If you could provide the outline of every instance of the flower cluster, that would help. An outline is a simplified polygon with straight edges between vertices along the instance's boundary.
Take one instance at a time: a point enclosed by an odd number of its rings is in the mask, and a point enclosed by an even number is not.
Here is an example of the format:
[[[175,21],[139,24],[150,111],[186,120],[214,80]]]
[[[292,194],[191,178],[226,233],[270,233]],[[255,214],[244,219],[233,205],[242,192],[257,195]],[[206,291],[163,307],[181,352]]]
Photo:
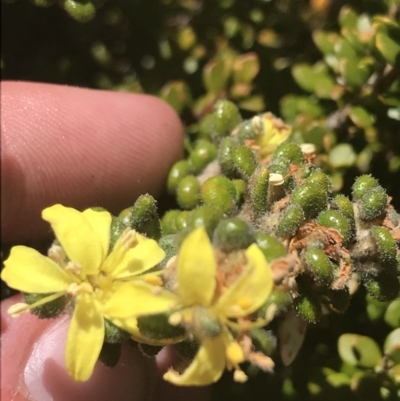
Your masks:
[[[127,332],[137,341],[149,344],[165,344],[168,340],[153,341],[139,330],[138,319],[168,313],[168,324],[173,327],[180,326],[186,333],[175,341],[191,339],[200,346],[190,366],[181,375],[172,369],[165,374],[166,380],[179,385],[204,385],[217,381],[226,367],[235,371],[234,376],[237,381],[243,381],[247,378],[239,365],[246,360],[251,360],[252,350],[244,345],[250,329],[266,325],[268,318],[251,316],[267,301],[273,286],[272,272],[261,250],[254,244],[242,251],[236,252],[228,270],[225,263],[232,255],[218,253],[213,247],[204,228],[198,228],[191,232],[183,242],[177,255],[170,258],[164,270],[156,268],[167,256],[155,240],[145,237],[129,227],[124,230],[110,250],[110,231],[113,217],[107,212],[88,209],[82,212],[60,205],[55,205],[42,211],[43,219],[50,223],[58,241],[50,248],[47,258],[35,250],[24,246],[13,247],[0,277],[10,286],[25,293],[39,295],[36,302],[15,304],[8,311],[14,317],[28,311],[43,307],[60,298],[64,297],[72,312],[66,349],[66,364],[69,374],[77,381],[86,381],[91,375],[105,340],[106,325],[110,323]]]

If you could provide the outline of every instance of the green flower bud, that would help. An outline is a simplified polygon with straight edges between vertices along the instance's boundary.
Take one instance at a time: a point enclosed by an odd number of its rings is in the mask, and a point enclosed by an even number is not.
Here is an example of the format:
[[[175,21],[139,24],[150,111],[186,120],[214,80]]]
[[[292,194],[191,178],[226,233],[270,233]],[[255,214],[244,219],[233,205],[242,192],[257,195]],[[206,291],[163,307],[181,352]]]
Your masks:
[[[312,275],[317,282],[321,284],[328,285],[332,282],[334,269],[332,264],[329,258],[322,250],[314,248],[310,248],[305,251],[302,256],[304,262],[308,272]]]
[[[286,289],[274,288],[271,294],[265,303],[255,313],[256,317],[261,318],[265,318],[269,312],[269,308],[272,306],[277,308],[277,313],[281,312],[286,311],[289,306],[292,305],[293,300],[288,290]]]
[[[198,207],[191,212],[189,218],[189,226],[194,229],[199,227],[204,226],[208,234],[211,235],[217,225],[221,219],[223,215],[222,211],[212,206],[206,205]]]
[[[340,233],[343,238],[343,243],[347,243],[350,238],[351,234],[351,228],[350,224],[348,220],[341,212],[334,210],[326,210],[321,212],[318,216],[317,220],[320,225],[330,228],[335,229]]]
[[[236,190],[236,202],[239,207],[244,201],[245,196],[247,191],[247,185],[245,181],[241,179],[232,180],[232,181],[235,186]]]
[[[138,346],[139,350],[141,351],[143,355],[149,357],[153,357],[157,355],[163,348],[163,346],[157,346],[141,343],[139,343]]]
[[[64,310],[67,302],[66,296],[61,296],[52,301],[48,302],[44,304],[31,309],[30,311],[41,319],[46,319],[55,318],[59,316]],[[44,298],[53,294],[49,293],[44,293],[46,294],[38,293],[23,293],[24,300],[28,304],[32,304],[39,301]]]
[[[274,161],[279,158],[285,158],[289,160],[291,165],[292,164],[300,164],[304,162],[304,156],[301,150],[300,146],[294,143],[283,143],[277,147],[273,154],[272,159]]]
[[[213,244],[218,248],[225,252],[230,252],[236,250],[245,249],[255,241],[255,234],[251,225],[236,217],[232,217],[220,221],[213,234]]]
[[[238,130],[237,135],[238,138],[240,143],[244,143],[245,140],[250,139],[254,139],[256,135],[256,134],[253,127],[252,120],[252,119],[244,121],[241,125],[240,125]]]
[[[170,235],[165,235],[161,237],[158,243],[160,247],[164,250],[166,255],[162,262],[161,262],[159,267],[164,268],[171,257],[173,257],[177,253],[175,245],[175,235],[173,234],[168,234]]]
[[[303,208],[306,218],[313,218],[317,216],[319,212],[325,209],[327,205],[327,195],[325,191],[321,188],[314,184],[304,183],[295,188],[293,192],[292,191],[291,201],[293,204],[297,204]]]
[[[105,329],[105,334],[104,341],[107,343],[115,344],[116,343],[121,343],[122,341],[127,340],[130,336],[130,334],[122,329],[113,324],[112,322],[107,319],[104,319]]]
[[[302,207],[296,204],[292,204],[287,206],[283,212],[281,217],[277,228],[277,232],[280,237],[292,237],[305,220],[305,216]]]
[[[379,301],[383,302],[390,301],[398,297],[400,293],[400,287],[399,278],[394,274],[384,272],[375,277],[371,276],[366,278],[363,283],[369,295]]]
[[[354,183],[352,187],[352,192],[353,200],[357,200],[360,199],[365,192],[372,188],[378,187],[379,185],[378,181],[370,175],[362,175],[357,178]]]
[[[188,211],[183,211],[179,213],[176,218],[176,225],[178,230],[181,230],[187,227],[188,227],[188,223],[189,217],[190,215]]]
[[[388,203],[388,197],[385,190],[379,186],[374,188],[370,189],[363,194],[358,203],[359,207],[359,214],[361,219],[368,221],[380,216],[384,213]]]
[[[321,306],[318,300],[310,295],[306,295],[302,294],[298,296],[298,297],[294,299],[293,303],[296,311],[299,316],[304,320],[309,323],[317,323],[320,318],[322,313]]]
[[[321,171],[315,170],[307,177],[306,182],[309,183],[314,184],[324,189],[324,191],[328,194],[330,194],[332,190],[332,184],[330,178],[324,173]]]
[[[248,147],[244,145],[240,145],[234,149],[232,156],[233,161],[236,167],[241,174],[243,176],[247,178],[251,176],[256,168],[257,164],[256,157],[253,151]]]
[[[161,235],[161,227],[157,207],[157,202],[150,194],[146,194],[140,196],[136,201],[133,207],[129,208],[131,212],[125,216],[122,221],[126,225],[150,238],[158,240]]]
[[[395,265],[397,264],[397,247],[395,239],[393,238],[391,234],[386,228],[376,226],[371,229],[370,233],[375,243],[377,248],[377,252],[378,260],[384,264]]]
[[[192,360],[196,355],[199,349],[199,344],[197,341],[193,340],[183,340],[183,341],[173,344],[172,346],[178,353],[182,358]]]
[[[230,213],[234,209],[236,202],[236,189],[234,184],[228,178],[221,176],[216,176],[208,179],[204,182],[201,188],[201,197],[205,205],[213,206],[219,209],[224,213]]]
[[[125,230],[129,227],[128,225],[124,223],[124,220],[120,220],[120,219],[113,216],[111,225],[110,230],[110,234],[109,253],[113,249],[116,242],[120,237]]]
[[[250,330],[250,337],[251,335],[253,345],[256,351],[262,352],[265,355],[272,355],[276,348],[277,344],[277,339],[273,334],[271,330],[267,331],[263,329],[254,329]]]
[[[176,219],[178,215],[179,215],[181,211],[179,210],[169,210],[169,211],[165,213],[161,220],[161,226],[163,235],[174,234],[178,231],[178,229],[176,223]]]
[[[212,129],[213,117],[212,113],[209,113],[203,117],[199,122],[197,126],[199,138],[209,140],[211,140],[211,133]]]
[[[345,217],[351,221],[355,220],[354,219],[354,211],[353,206],[350,200],[345,196],[341,194],[339,194],[334,197],[331,203],[332,209],[336,209],[340,211]]]
[[[208,141],[204,140],[199,140],[196,145],[194,149],[191,153],[189,157],[189,162],[193,167],[196,174],[202,172],[205,167],[216,158],[217,154],[217,147],[212,143]]]
[[[192,168],[189,162],[185,160],[182,160],[175,163],[172,167],[169,173],[167,183],[168,192],[171,194],[175,194],[177,190],[178,186],[182,179],[192,173]]]
[[[328,303],[330,309],[338,313],[344,313],[347,309],[350,303],[350,298],[351,300],[350,294],[348,288],[345,287],[345,288],[337,290],[329,289],[328,290],[326,294],[327,297],[329,302]]]
[[[237,175],[236,165],[233,160],[233,156],[234,149],[238,146],[234,139],[230,137],[222,139],[219,146],[218,151],[218,161],[220,165],[222,173],[228,177],[233,177]]]
[[[96,9],[93,3],[83,0],[79,1],[69,0],[64,0],[63,5],[66,12],[74,19],[82,23],[86,23],[90,21],[95,17],[96,13]]]
[[[269,263],[276,259],[283,257],[287,255],[287,251],[284,245],[278,239],[273,236],[263,232],[257,232],[255,235],[255,239],[258,246],[264,254],[264,255]]]
[[[178,186],[177,191],[177,200],[180,206],[184,209],[193,209],[199,204],[200,200],[200,185],[196,177],[192,175],[189,175],[181,180]]]
[[[195,336],[200,339],[214,338],[220,335],[223,331],[223,327],[219,320],[216,316],[211,315],[205,308],[201,307],[195,307],[193,315],[193,320],[190,327],[194,332]]]
[[[242,119],[238,110],[235,104],[227,100],[220,100],[215,103],[213,114],[213,131],[212,131],[214,138],[219,138],[227,136],[232,132],[232,130],[242,122]]]
[[[252,176],[251,176],[248,189],[250,194],[251,204],[257,218],[263,216],[267,210],[268,200],[269,178],[269,171],[267,167],[260,165],[256,170]]]
[[[120,358],[121,352],[121,343],[110,343],[104,342],[102,346],[102,348],[99,355],[99,359],[105,366],[110,367],[115,367],[118,363]]]
[[[139,330],[142,335],[150,340],[162,340],[178,338],[185,335],[186,333],[185,329],[181,325],[174,326],[169,323],[169,318],[172,313],[162,313],[160,314],[156,314],[138,317],[137,320],[137,325]]]

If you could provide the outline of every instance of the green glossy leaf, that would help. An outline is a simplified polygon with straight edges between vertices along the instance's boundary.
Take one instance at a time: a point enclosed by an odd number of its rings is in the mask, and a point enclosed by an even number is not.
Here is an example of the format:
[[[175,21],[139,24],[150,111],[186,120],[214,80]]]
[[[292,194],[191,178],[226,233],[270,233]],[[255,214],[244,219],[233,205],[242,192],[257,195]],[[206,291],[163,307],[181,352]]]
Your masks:
[[[345,6],[341,8],[338,19],[339,19],[339,23],[342,27],[355,28],[357,25],[358,20],[358,16],[356,12],[348,6]]]
[[[226,86],[229,75],[229,71],[226,66],[224,60],[212,60],[205,65],[203,71],[203,81],[206,88],[208,92],[212,93],[217,94],[223,90]]]
[[[394,65],[398,59],[400,54],[400,46],[399,42],[394,40],[388,35],[382,32],[378,32],[375,38],[375,46],[383,56],[390,64]]]
[[[358,87],[362,85],[366,82],[369,77],[371,73],[371,66],[366,61],[362,60],[359,61],[347,58],[340,60],[339,65],[339,70],[347,84],[353,87]]]
[[[331,32],[327,32],[319,30],[315,30],[312,35],[314,43],[323,54],[327,54],[335,52],[334,51],[334,46],[336,42],[340,36],[338,34]]]
[[[255,95],[238,103],[238,106],[242,109],[254,112],[259,112],[264,110],[265,108],[265,103],[263,97],[260,95]]]
[[[385,314],[384,319],[387,324],[394,328],[396,328],[400,327],[400,299],[398,298],[391,302],[387,308]]]
[[[395,361],[395,363],[400,364],[400,328],[398,328],[394,330],[386,337],[384,345],[384,350],[385,354],[389,356],[391,360]]]
[[[258,57],[256,53],[248,53],[239,56],[235,59],[233,67],[234,81],[240,83],[251,83],[258,73],[260,68],[259,61]]]
[[[311,66],[307,64],[303,63],[305,64],[299,64],[295,65],[292,69],[292,73],[293,77],[298,85],[303,89],[307,91],[311,92],[314,90],[315,84],[315,74]]]
[[[331,166],[335,168],[342,167],[349,167],[355,164],[356,158],[356,154],[353,149],[351,145],[343,143],[332,148],[328,155]]]
[[[371,321],[376,321],[382,318],[382,317],[385,313],[386,309],[388,305],[388,302],[382,302],[375,299],[368,295],[367,298],[367,306],[366,310],[368,316]]]
[[[190,99],[190,94],[189,89],[186,83],[182,81],[173,81],[169,82],[163,86],[160,92],[160,96],[176,110],[179,115],[184,108],[184,107],[189,105]]]
[[[354,107],[352,107],[349,113],[349,116],[355,125],[361,128],[368,128],[372,126],[374,124],[375,120],[374,116],[370,114],[367,110],[362,107],[358,106]]]
[[[342,360],[352,365],[356,365],[361,367],[370,368],[377,366],[381,363],[382,354],[376,342],[372,339],[368,337],[356,334],[347,333],[340,336],[338,343],[338,348],[339,354]]]

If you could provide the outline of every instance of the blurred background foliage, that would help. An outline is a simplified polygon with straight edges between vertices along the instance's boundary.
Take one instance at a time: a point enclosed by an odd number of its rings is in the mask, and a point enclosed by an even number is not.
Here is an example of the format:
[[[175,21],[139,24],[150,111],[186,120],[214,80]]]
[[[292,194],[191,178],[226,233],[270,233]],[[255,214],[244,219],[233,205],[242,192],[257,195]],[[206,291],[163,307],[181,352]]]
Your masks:
[[[332,178],[335,190],[348,194],[355,177],[363,173],[372,173],[387,190],[396,209],[400,206],[400,0],[122,0],[85,2],[41,0],[3,0],[1,20],[2,30],[1,65],[2,79],[28,80],[131,92],[145,92],[161,96],[177,110],[186,126],[188,148],[208,129],[201,129],[209,124],[209,114],[216,100],[226,98],[236,101],[244,117],[263,110],[271,111],[293,126],[293,141],[315,143],[319,153],[316,161]],[[278,367],[280,375],[253,374],[247,385],[237,385],[227,373],[215,387],[215,399],[316,400],[398,400],[400,383],[400,301],[380,302],[369,298],[360,289],[345,316],[331,316],[317,327],[310,327],[305,344],[294,364],[286,368]]]

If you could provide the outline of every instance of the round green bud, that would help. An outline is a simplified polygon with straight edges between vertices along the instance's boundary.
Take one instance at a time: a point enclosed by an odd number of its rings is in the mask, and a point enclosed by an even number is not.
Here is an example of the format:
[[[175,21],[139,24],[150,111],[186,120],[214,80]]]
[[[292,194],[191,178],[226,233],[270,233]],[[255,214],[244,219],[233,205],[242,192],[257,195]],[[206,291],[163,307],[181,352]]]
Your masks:
[[[238,138],[240,143],[244,143],[245,140],[250,139],[254,139],[256,135],[256,134],[253,127],[252,121],[251,119],[245,121],[240,125],[238,130],[237,135]]]
[[[183,211],[179,213],[176,218],[176,226],[178,230],[181,230],[187,227],[188,227],[188,223],[189,217],[190,215],[188,211]]]
[[[55,318],[59,316],[64,310],[67,302],[66,296],[60,296],[54,300],[41,305],[31,309],[30,311],[37,316],[42,319],[46,319]],[[49,293],[44,294],[32,293],[23,293],[24,300],[28,304],[32,304],[37,302],[46,297],[47,297],[53,294]]]
[[[350,220],[354,220],[354,211],[353,206],[349,198],[341,194],[337,194],[333,199],[331,203],[332,208],[335,209],[339,210],[346,218]]]
[[[211,235],[224,214],[220,210],[212,206],[207,205],[203,205],[194,209],[190,213],[189,221],[189,225],[192,229],[204,226],[208,234]]]
[[[212,113],[209,113],[203,117],[199,122],[197,126],[198,134],[199,138],[203,139],[210,140],[211,138],[212,125],[213,117]]]
[[[230,252],[236,250],[245,249],[255,241],[255,234],[251,225],[236,217],[232,217],[220,221],[215,230],[213,236],[213,244],[218,248],[225,252]]]
[[[143,355],[149,357],[153,357],[157,355],[163,348],[163,346],[157,346],[141,343],[139,343],[138,346],[139,350],[141,351]]]
[[[175,245],[175,236],[174,234],[171,234],[167,235],[163,235],[158,242],[159,246],[164,250],[166,255],[164,259],[160,264],[160,268],[164,268],[171,257],[173,257],[177,253]]]
[[[248,147],[244,145],[240,145],[235,148],[233,152],[232,157],[234,163],[236,167],[241,174],[243,176],[247,178],[252,175],[257,166],[257,162],[256,157],[253,151]]]
[[[383,302],[390,301],[398,297],[400,292],[400,286],[399,279],[396,274],[392,274],[382,273],[375,277],[369,277],[364,280],[364,285],[369,295],[379,301]]]
[[[249,193],[250,193],[251,203],[255,213],[256,217],[260,217],[264,215],[267,210],[268,201],[269,179],[269,169],[265,166],[259,165],[253,175],[250,177],[248,189]]]
[[[289,160],[290,164],[300,164],[304,162],[304,156],[302,151],[301,150],[300,146],[294,143],[284,143],[280,145],[279,145],[274,152],[272,158],[273,161],[279,158],[285,158]]]
[[[105,329],[105,335],[104,340],[105,342],[114,344],[116,343],[120,343],[125,340],[127,340],[130,336],[130,334],[122,329],[113,324],[112,322],[107,319],[104,319]]]
[[[90,21],[95,17],[96,13],[96,9],[93,3],[84,0],[82,1],[64,0],[63,5],[64,8],[71,17],[81,23],[86,23]]]
[[[341,212],[334,210],[326,210],[321,212],[318,216],[317,220],[320,225],[337,230],[343,238],[343,242],[346,243],[350,239],[351,233],[351,228],[350,224],[348,220]]]
[[[150,340],[160,340],[171,339],[183,336],[186,332],[182,326],[178,325],[174,326],[169,323],[169,318],[172,313],[163,313],[157,314],[137,317],[137,326],[139,330],[142,335]]]
[[[219,145],[218,152],[218,161],[221,168],[222,173],[228,177],[232,177],[237,176],[237,171],[236,166],[233,160],[233,156],[234,149],[238,146],[234,139],[230,137],[222,139]]]
[[[304,211],[306,218],[313,218],[317,216],[319,212],[325,209],[328,201],[326,192],[321,188],[314,184],[304,183],[295,188],[292,193],[291,199],[291,203],[301,206]]]
[[[194,169],[195,173],[201,173],[205,167],[216,158],[217,154],[217,147],[212,143],[206,140],[199,140],[196,145],[194,149],[191,153],[189,157],[189,161],[191,165]]]
[[[265,355],[272,355],[276,348],[277,344],[277,339],[269,329],[269,331],[262,329],[250,329],[250,335],[252,339],[252,343],[256,351],[262,352]]]
[[[168,210],[163,216],[161,220],[161,224],[162,232],[163,235],[174,234],[178,231],[176,220],[181,211],[179,210]]]
[[[388,230],[385,227],[373,226],[370,232],[373,239],[378,249],[378,260],[383,263],[393,265],[397,264],[397,248],[396,241]]]
[[[365,192],[372,188],[378,187],[379,185],[378,181],[370,175],[362,175],[357,178],[354,183],[352,187],[352,192],[353,200],[357,200],[361,198]]]
[[[99,355],[99,359],[105,366],[110,367],[115,367],[118,363],[120,358],[121,352],[121,343],[112,343],[104,342],[102,346],[102,348]]]
[[[293,236],[304,221],[305,217],[302,207],[296,204],[292,204],[287,206],[283,212],[277,227],[277,234],[281,237],[289,237]]]
[[[302,256],[304,262],[307,268],[307,270],[314,278],[318,283],[328,285],[332,282],[334,270],[333,264],[331,262],[329,258],[322,250],[314,248],[310,248],[305,251]]]
[[[236,179],[232,181],[236,189],[236,202],[239,207],[244,201],[245,196],[247,191],[247,185],[245,181],[241,179]]]
[[[330,194],[332,190],[332,184],[330,179],[326,174],[321,171],[315,170],[307,177],[306,182],[314,184],[324,189],[324,191],[328,194]]]
[[[322,312],[321,306],[317,299],[311,296],[302,294],[293,300],[293,304],[298,315],[304,320],[309,323],[317,323],[321,316]]]
[[[361,198],[358,202],[359,206],[359,215],[362,220],[368,221],[380,216],[384,213],[388,203],[388,197],[385,190],[379,186],[374,188],[370,189],[363,194]]]
[[[177,191],[177,200],[179,205],[184,209],[193,209],[199,204],[200,200],[200,185],[196,177],[192,175],[189,175],[181,180],[178,186]]]
[[[192,168],[189,162],[185,160],[182,160],[175,163],[172,167],[169,173],[167,183],[167,189],[170,194],[175,194],[177,190],[178,186],[182,179],[192,173]]]
[[[239,111],[235,104],[227,100],[220,100],[215,103],[213,114],[213,129],[212,133],[214,138],[219,138],[224,137],[229,135],[235,127],[239,125],[242,121]]]
[[[201,198],[205,205],[213,206],[219,209],[224,213],[230,213],[235,206],[236,202],[236,190],[235,186],[232,181],[225,177],[221,176],[216,176],[208,179],[204,182],[201,188]]]
[[[287,251],[284,245],[275,237],[269,234],[262,232],[257,232],[255,235],[255,239],[256,243],[263,253],[269,263],[276,259],[283,257],[287,255]]]

